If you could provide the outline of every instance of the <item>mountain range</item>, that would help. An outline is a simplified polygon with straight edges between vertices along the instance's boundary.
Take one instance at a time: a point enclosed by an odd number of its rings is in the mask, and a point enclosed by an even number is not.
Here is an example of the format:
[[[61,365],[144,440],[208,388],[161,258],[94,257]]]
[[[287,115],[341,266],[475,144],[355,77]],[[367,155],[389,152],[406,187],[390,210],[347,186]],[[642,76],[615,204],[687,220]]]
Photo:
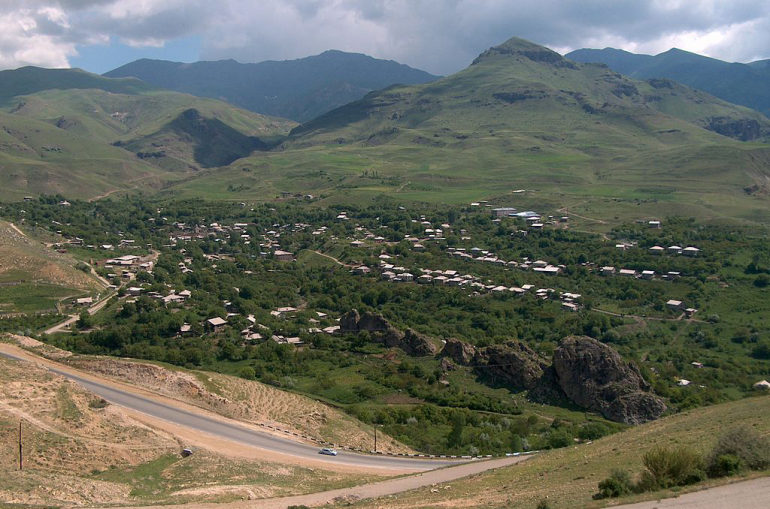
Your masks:
[[[580,49],[565,55],[571,60],[584,63],[601,63],[624,75],[637,79],[666,78],[709,93],[726,101],[752,108],[770,116],[770,59],[747,64],[737,63],[730,63],[677,49],[673,49],[654,56],[642,54],[636,54],[617,49],[606,48],[604,49]]]
[[[45,192],[92,198],[130,190],[159,191],[168,195],[244,201],[271,200],[293,193],[312,194],[324,200],[369,200],[386,193],[400,200],[459,203],[505,196],[513,190],[528,190],[516,196],[517,204],[534,208],[589,202],[599,215],[680,214],[770,222],[770,144],[770,120],[758,112],[664,78],[634,80],[600,64],[581,64],[528,41],[515,38],[482,53],[466,70],[427,83],[386,86],[301,124],[250,112],[223,101],[169,91],[132,78],[108,78],[74,70],[21,69],[0,74],[0,196],[5,198]]]
[[[106,73],[105,77],[118,78],[132,77],[165,89],[206,97],[225,100],[236,106],[255,112],[304,122],[364,96],[368,92],[396,84],[413,84],[431,82],[439,77],[397,62],[377,59],[361,54],[338,51],[327,51],[319,55],[288,61],[267,61],[259,63],[240,63],[233,60],[205,61],[188,64],[168,61],[144,59],[133,62]]]

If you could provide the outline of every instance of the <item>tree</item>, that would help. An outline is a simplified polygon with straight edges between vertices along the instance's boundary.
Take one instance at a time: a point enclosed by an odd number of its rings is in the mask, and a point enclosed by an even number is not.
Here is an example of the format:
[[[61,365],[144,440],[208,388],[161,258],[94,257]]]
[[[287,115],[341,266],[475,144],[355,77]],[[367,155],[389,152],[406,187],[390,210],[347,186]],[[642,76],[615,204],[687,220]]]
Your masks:
[[[460,412],[455,412],[453,416],[452,425],[452,429],[448,437],[448,447],[458,447],[462,445],[462,437],[466,422],[465,416]]]
[[[84,309],[80,314],[78,319],[76,325],[78,329],[87,329],[92,327],[94,323],[93,317]]]

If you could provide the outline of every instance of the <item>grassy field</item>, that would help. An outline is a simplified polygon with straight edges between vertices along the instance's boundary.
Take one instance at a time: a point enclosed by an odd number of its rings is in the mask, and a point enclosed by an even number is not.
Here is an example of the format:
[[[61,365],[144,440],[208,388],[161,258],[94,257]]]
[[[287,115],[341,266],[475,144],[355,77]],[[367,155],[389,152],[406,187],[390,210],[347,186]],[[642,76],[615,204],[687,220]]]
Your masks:
[[[765,436],[770,435],[770,396],[761,396],[717,406],[695,410],[643,425],[591,443],[570,448],[543,452],[516,466],[478,475],[468,479],[451,483],[451,490],[439,485],[437,491],[427,488],[387,499],[387,508],[463,507],[500,508],[516,507],[534,509],[541,500],[547,499],[550,506],[559,509],[604,507],[610,503],[593,501],[591,496],[598,491],[597,484],[615,469],[628,469],[636,475],[642,470],[641,461],[643,453],[656,445],[688,445],[702,452],[708,452],[722,432],[736,426],[749,426]],[[670,491],[626,498],[623,503],[671,496],[680,491]],[[384,500],[376,500],[354,504],[358,508],[383,507]]]

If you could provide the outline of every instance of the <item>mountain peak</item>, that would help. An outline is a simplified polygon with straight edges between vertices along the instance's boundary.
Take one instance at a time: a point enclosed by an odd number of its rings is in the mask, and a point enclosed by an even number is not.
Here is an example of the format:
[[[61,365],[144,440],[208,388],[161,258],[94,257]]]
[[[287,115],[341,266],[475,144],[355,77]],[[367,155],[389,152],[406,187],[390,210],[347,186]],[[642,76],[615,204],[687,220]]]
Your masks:
[[[533,61],[549,63],[555,63],[563,61],[564,57],[552,50],[548,48],[517,37],[514,37],[499,45],[492,47],[481,54],[473,61],[472,65],[482,62],[499,55],[508,56],[523,56]]]

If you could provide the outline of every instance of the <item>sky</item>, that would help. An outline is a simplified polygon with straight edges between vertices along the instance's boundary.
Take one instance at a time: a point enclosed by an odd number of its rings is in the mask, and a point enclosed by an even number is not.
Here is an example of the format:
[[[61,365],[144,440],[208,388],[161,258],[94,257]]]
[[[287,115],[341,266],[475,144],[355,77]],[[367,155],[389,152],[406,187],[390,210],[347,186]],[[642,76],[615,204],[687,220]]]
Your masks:
[[[764,0],[517,0],[0,0],[0,70],[30,65],[45,67],[79,67],[100,74],[141,57],[183,61],[233,59],[243,62],[292,59],[317,54],[329,49],[357,52],[404,63],[437,74],[447,75],[465,68],[481,52],[516,35],[564,53],[576,49],[613,47],[639,53],[657,54],[674,47],[729,61],[747,62],[770,57],[770,1]]]

